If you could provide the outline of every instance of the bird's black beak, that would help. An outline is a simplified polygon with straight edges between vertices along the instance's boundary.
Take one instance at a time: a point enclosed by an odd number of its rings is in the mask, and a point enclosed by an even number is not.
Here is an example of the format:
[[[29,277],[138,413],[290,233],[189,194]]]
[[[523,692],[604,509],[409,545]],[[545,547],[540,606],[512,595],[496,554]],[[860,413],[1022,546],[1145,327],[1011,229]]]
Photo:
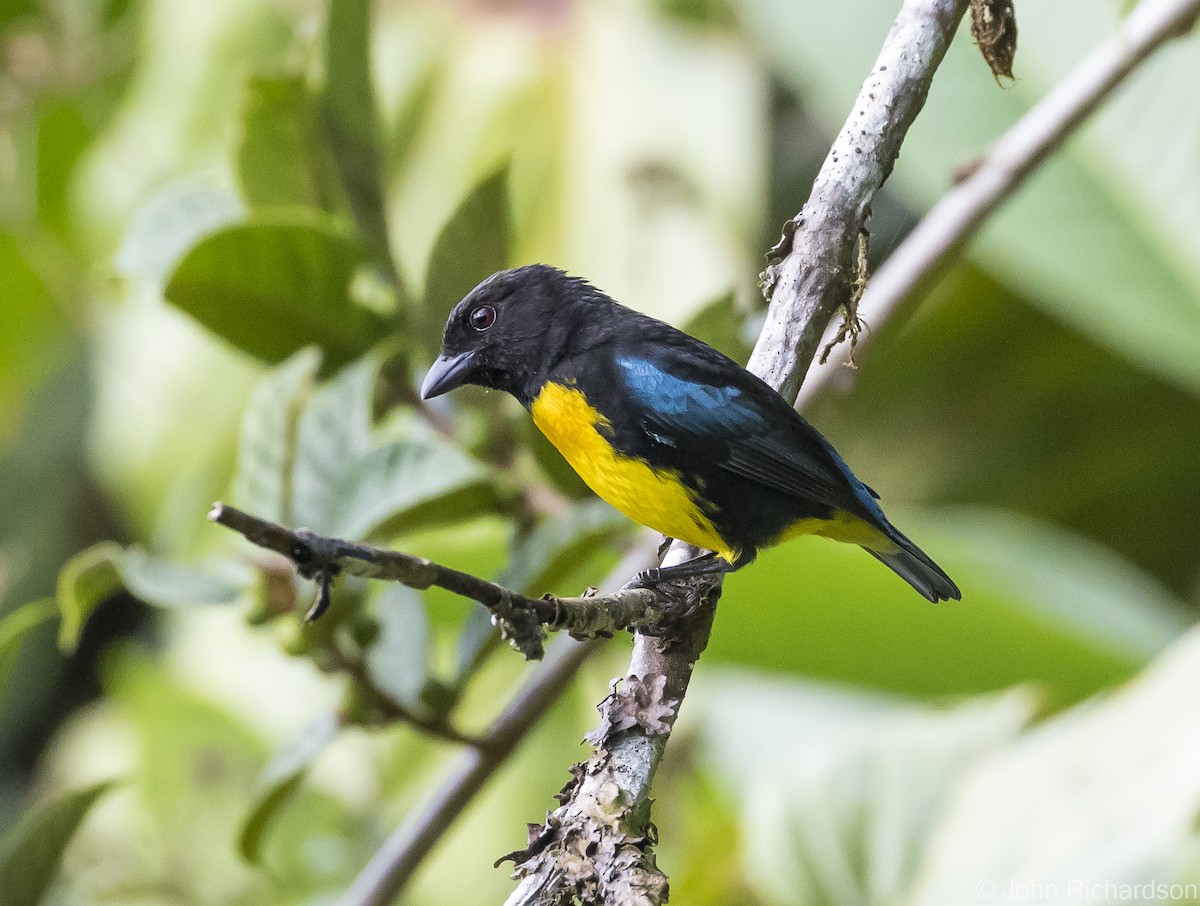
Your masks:
[[[467,382],[475,353],[473,349],[452,356],[442,355],[437,358],[429,370],[423,382],[420,393],[423,399],[429,399],[443,394],[458,387]]]

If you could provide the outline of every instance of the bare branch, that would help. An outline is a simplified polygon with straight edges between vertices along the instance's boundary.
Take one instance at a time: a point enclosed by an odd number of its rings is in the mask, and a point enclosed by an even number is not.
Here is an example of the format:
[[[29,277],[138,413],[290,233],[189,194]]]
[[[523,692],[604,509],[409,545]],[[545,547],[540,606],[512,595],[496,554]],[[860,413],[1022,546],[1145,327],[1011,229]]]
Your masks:
[[[320,585],[318,600],[305,619],[317,619],[328,605],[330,584],[342,573],[366,578],[396,581],[415,589],[440,587],[477,601],[489,609],[503,636],[529,660],[542,659],[545,630],[563,630],[579,639],[610,636],[621,630],[654,628],[668,611],[663,597],[653,590],[633,587],[606,595],[531,598],[484,579],[409,554],[324,536],[304,530],[294,531],[217,502],[209,515],[210,520],[242,533],[250,542],[288,557],[304,577],[316,581]]]
[[[873,325],[883,323],[903,301],[923,289],[930,281],[1041,163],[1047,160],[1133,70],[1162,44],[1189,31],[1200,18],[1200,0],[1143,0],[1122,22],[1114,35],[1096,48],[1019,121],[997,140],[976,164],[971,174],[943,197],[888,258],[872,278],[859,304],[859,317]],[[813,398],[846,359],[844,351],[810,373],[796,404],[801,406]]]

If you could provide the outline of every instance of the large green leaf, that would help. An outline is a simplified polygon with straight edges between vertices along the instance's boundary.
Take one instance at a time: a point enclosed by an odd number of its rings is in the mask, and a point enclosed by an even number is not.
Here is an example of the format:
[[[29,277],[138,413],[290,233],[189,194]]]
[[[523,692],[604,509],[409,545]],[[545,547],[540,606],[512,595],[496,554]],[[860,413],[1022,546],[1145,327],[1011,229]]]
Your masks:
[[[352,471],[371,448],[372,400],[380,362],[376,357],[367,357],[341,370],[309,400],[299,421],[292,475],[292,515],[296,525],[316,531],[334,532],[339,509],[339,499],[349,482]]]
[[[249,575],[237,575],[235,564],[225,563],[202,566],[177,562],[152,555],[137,546],[125,550],[118,564],[119,574],[123,586],[133,595],[141,600],[158,607],[177,608],[232,604],[251,580]]]
[[[297,525],[346,538],[362,538],[376,532],[394,533],[432,522],[449,522],[496,506],[497,496],[486,469],[449,444],[429,436],[394,439],[373,435],[371,406],[380,360],[372,356],[344,369],[311,399],[300,420],[293,473],[293,517]]]
[[[334,532],[343,537],[365,537],[378,530],[389,533],[418,527],[429,522],[449,522],[496,506],[498,499],[486,468],[447,443],[426,439],[394,441],[374,449],[355,465],[342,492],[335,501]]]
[[[958,787],[930,842],[915,889],[903,901],[921,906],[948,906],[1004,897],[1004,891],[1037,890],[1031,901],[1196,902],[1196,817],[1200,810],[1200,779],[1195,756],[1200,740],[1200,721],[1194,694],[1200,682],[1200,631],[1193,631],[1157,659],[1142,675],[1107,698],[1086,704],[1041,725],[969,772]],[[1194,885],[1171,893],[1170,884],[1181,882]]]
[[[743,849],[747,879],[769,902],[802,906],[870,905],[905,902],[926,848],[958,782],[975,765],[1013,740],[1034,715],[1037,698],[1028,690],[1018,690],[948,708],[921,706],[894,699],[727,670],[699,676],[689,704],[702,710],[705,747],[719,776],[735,793],[743,815]]]
[[[207,236],[246,217],[245,205],[232,189],[208,173],[183,175],[158,187],[129,215],[114,260],[115,269],[124,277],[147,282],[157,287],[165,284],[188,252]]]
[[[422,332],[435,349],[440,338],[442,326],[451,308],[483,279],[507,265],[510,253],[510,219],[508,189],[509,167],[505,166],[480,182],[461,204],[439,234],[430,257],[425,283],[424,315],[429,324]]]
[[[309,348],[297,353],[262,379],[253,391],[242,418],[237,464],[232,484],[232,500],[234,504],[265,519],[287,524],[291,522],[291,470],[300,414],[320,362],[319,351]]]
[[[238,839],[238,850],[246,860],[253,863],[260,863],[265,835],[271,824],[293,799],[312,764],[334,740],[342,727],[342,721],[336,712],[331,712],[315,716],[298,736],[280,748],[275,754],[260,778],[255,802],[242,824]]]
[[[1055,155],[988,225],[968,250],[971,256],[1027,294],[1046,311],[1161,376],[1195,392],[1200,390],[1200,235],[1194,227],[1200,189],[1193,172],[1200,153],[1200,106],[1177,103],[1177,86],[1200,83],[1200,42],[1182,39],[1155,56],[1064,150]],[[1093,46],[1113,35],[1120,10],[1107,0],[1081,0],[1067,15],[1057,4],[1033,4],[1019,10],[1021,35],[1014,86],[1000,91],[965,34],[959,35],[939,70],[924,111],[911,131],[890,183],[918,207],[927,208],[948,189],[955,168],[979,154],[1038,100]],[[744,5],[744,21],[777,69],[831,124],[845,117],[895,12],[895,4],[882,0],[850,6],[833,0],[754,0]]]
[[[274,77],[252,77],[248,82],[244,108],[242,140],[237,153],[239,179],[246,199],[254,206],[305,206],[333,212],[342,194],[335,165],[320,126],[319,101],[301,76],[278,76]]]
[[[963,591],[963,602],[931,606],[889,571],[857,548],[820,539],[801,539],[765,552],[754,566],[729,577],[707,658],[848,681],[921,696],[996,690],[1022,681],[1043,684],[1056,704],[1066,703],[1128,678],[1188,624],[1184,611],[1164,588],[1106,550],[1065,532],[1000,513],[941,511],[920,520],[892,512],[893,518],[955,578]]]
[[[349,288],[359,260],[356,246],[335,229],[308,221],[264,218],[222,229],[201,240],[176,268],[164,292],[167,299],[229,342],[266,362],[280,362],[310,344],[322,347],[329,365],[337,366],[361,355],[386,334],[383,319],[352,301]]]
[[[370,677],[377,686],[393,698],[411,707],[422,707],[421,695],[426,686],[431,660],[429,622],[421,593],[397,583],[386,583],[373,598],[372,612],[379,625],[379,634],[367,650],[366,664]]]
[[[73,791],[38,811],[26,816],[0,843],[0,888],[5,906],[39,906],[56,875],[64,852],[77,829],[97,800],[114,787],[115,781],[105,781]]]
[[[371,0],[333,0],[329,5],[326,54],[326,84],[321,103],[321,113],[336,163],[364,244],[377,265],[389,276],[394,276],[383,195],[382,169],[384,158],[381,131],[371,75]]]

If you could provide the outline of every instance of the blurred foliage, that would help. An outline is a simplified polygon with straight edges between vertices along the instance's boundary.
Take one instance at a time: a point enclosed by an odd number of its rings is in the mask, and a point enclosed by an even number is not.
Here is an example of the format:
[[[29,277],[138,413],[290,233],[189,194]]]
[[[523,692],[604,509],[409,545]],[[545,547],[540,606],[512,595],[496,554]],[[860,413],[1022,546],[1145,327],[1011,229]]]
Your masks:
[[[441,773],[456,734],[485,727],[526,669],[500,647],[484,612],[447,593],[340,581],[326,619],[302,623],[316,591],[283,565],[202,520],[215,497],[278,521],[402,548],[531,592],[580,592],[617,564],[632,527],[588,493],[510,399],[472,390],[422,405],[414,393],[451,305],[495,268],[549,260],[744,360],[762,314],[754,276],[783,219],[794,213],[895,12],[895,1],[562,0],[550,3],[305,0],[31,0],[0,5],[0,815],[0,890],[24,903],[329,903]],[[1200,80],[1200,43],[1192,35],[1163,50],[997,217],[910,317],[877,328],[876,343],[810,413],[906,527],[962,584],[964,602],[932,608],[861,552],[812,538],[769,552],[729,581],[710,649],[658,780],[656,818],[677,901],[691,904],[964,903],[979,880],[1196,880],[1195,608],[1200,604],[1200,270],[1200,106],[1179,103],[1175,87]],[[1115,6],[1089,0],[1022,8],[1016,84],[1000,91],[966,38],[955,41],[872,220],[872,262],[880,261],[966,164],[1113,28]],[[558,704],[419,872],[406,903],[497,901],[510,887],[491,859],[522,844],[524,822],[543,812],[627,647],[618,639]]]

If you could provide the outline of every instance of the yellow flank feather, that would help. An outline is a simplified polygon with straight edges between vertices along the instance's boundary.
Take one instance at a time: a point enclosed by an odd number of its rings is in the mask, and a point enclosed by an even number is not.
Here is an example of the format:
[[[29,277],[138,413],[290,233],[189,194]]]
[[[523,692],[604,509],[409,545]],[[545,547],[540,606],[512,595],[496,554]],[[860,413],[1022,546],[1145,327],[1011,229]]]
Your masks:
[[[881,531],[870,523],[846,511],[836,511],[832,519],[827,520],[815,518],[802,519],[793,523],[770,543],[774,544],[804,535],[816,535],[837,541],[859,545],[880,552],[887,553],[898,550],[898,546]]]
[[[675,470],[654,469],[641,459],[619,455],[599,431],[608,421],[590,405],[583,393],[576,389],[548,382],[532,403],[531,414],[535,423],[584,481],[597,495],[631,519],[666,535],[709,550],[730,561],[736,559],[739,551],[731,549],[720,537],[710,520],[704,515]]]

